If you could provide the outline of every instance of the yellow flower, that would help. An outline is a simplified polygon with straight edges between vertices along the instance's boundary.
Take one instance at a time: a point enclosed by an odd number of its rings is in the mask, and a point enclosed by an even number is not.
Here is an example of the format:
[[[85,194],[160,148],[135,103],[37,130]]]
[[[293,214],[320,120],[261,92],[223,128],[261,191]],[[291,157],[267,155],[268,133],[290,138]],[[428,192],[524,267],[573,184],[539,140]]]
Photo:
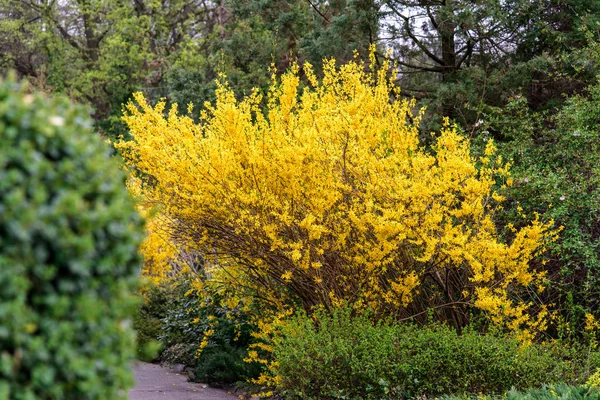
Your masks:
[[[591,313],[586,313],[585,316],[585,330],[590,331],[596,331],[600,328],[600,324]]]
[[[493,321],[514,330],[532,331],[545,325],[543,321],[529,316],[532,305],[519,301],[518,292],[544,280],[531,269],[532,261],[544,251],[546,243],[557,236],[551,225],[536,218],[518,229],[512,226],[514,239],[507,244],[496,231],[493,206],[505,198],[494,189],[497,181],[511,182],[508,165],[496,156],[493,140],[486,143],[485,156],[478,160],[470,154],[470,143],[447,119],[430,150],[419,144],[419,125],[423,112],[413,113],[416,103],[398,96],[399,90],[387,76],[387,66],[366,73],[362,64],[354,61],[337,68],[334,60],[325,62],[321,81],[307,64],[305,71],[309,85],[301,86],[298,66],[274,81],[265,103],[257,90],[240,102],[226,84],[218,86],[215,103],[206,105],[199,124],[173,107],[165,114],[166,102],[151,106],[141,93],[135,94],[124,118],[133,139],[116,143],[131,171],[131,189],[139,198],[148,218],[148,237],[141,250],[145,257],[144,274],[162,279],[175,273],[173,266],[188,265],[184,254],[199,253],[206,258],[209,279],[236,294],[225,299],[235,304],[254,293],[273,314],[286,305],[302,301],[301,308],[336,306],[358,301],[382,314],[417,312],[430,305],[441,305],[444,295],[416,302],[419,296],[440,292],[464,293],[464,300],[485,311]]]

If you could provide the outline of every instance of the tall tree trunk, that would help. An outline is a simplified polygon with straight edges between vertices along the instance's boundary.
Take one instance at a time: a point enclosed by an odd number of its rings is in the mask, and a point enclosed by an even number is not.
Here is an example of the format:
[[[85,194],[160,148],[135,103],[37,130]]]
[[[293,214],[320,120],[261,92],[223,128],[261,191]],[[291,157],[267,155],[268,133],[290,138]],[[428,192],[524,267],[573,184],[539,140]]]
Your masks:
[[[442,15],[439,19],[439,32],[440,36],[443,67],[441,74],[442,83],[448,83],[455,82],[456,78],[455,73],[458,67],[457,61],[455,35],[456,25],[449,17]],[[454,107],[454,99],[450,98],[443,98],[442,105],[443,114],[451,118],[456,118],[456,111]],[[454,11],[453,0],[446,0],[443,7],[447,10],[447,15],[453,15]]]
[[[87,60],[91,68],[98,62],[99,56],[99,52],[100,38],[97,36],[92,15],[92,8],[88,0],[79,0],[79,5],[83,21],[85,38],[86,44],[84,53]]]

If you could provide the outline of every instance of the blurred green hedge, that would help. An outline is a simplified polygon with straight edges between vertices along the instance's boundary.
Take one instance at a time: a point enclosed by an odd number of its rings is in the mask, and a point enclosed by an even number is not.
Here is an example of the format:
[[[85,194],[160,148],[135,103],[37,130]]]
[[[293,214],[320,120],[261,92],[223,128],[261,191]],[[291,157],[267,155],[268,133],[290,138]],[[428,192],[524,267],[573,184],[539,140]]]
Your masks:
[[[29,94],[25,86],[10,78],[0,85],[0,399],[32,400],[37,399],[124,399],[133,382],[130,365],[135,349],[131,317],[135,307],[134,293],[140,262],[137,250],[141,237],[141,221],[125,188],[125,178],[118,161],[110,156],[109,147],[92,130],[92,123],[86,110],[61,97],[49,98],[41,94]]]

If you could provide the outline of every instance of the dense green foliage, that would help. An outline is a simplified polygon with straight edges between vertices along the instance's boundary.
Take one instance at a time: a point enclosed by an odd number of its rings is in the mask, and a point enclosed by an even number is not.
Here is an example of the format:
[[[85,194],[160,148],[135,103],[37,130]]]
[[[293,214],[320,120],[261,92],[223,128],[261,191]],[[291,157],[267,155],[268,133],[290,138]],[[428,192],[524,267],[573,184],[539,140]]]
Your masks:
[[[216,2],[208,0],[133,1],[107,0],[69,0],[61,2],[0,0],[0,70],[14,69],[44,91],[65,93],[78,101],[92,105],[99,130],[108,135],[125,134],[119,119],[121,107],[134,91],[142,90],[155,99],[163,97],[185,104],[192,101],[199,106],[205,101],[213,99],[214,83],[220,73],[226,74],[230,83],[240,95],[249,94],[253,87],[267,89],[270,73],[267,67],[272,63],[277,71],[283,71],[297,58],[319,64],[322,57],[336,56],[340,60],[350,60],[355,49],[364,53],[377,34],[377,14],[368,2],[332,1],[326,19],[317,17],[309,2],[282,1],[232,0]]]
[[[162,362],[185,365],[192,373],[192,379],[217,386],[246,380],[257,376],[261,368],[254,363],[246,363],[247,348],[252,339],[250,333],[254,328],[249,320],[250,314],[238,308],[229,308],[220,304],[221,295],[216,291],[210,290],[210,297],[205,290],[201,294],[192,289],[189,279],[183,276],[175,281],[152,286],[143,294],[144,302],[140,309],[135,325],[140,337],[147,343],[159,339],[164,347],[158,358]],[[148,348],[140,345],[139,352],[140,356],[147,356]],[[207,331],[213,332],[206,340],[206,344],[201,346]]]
[[[153,285],[142,292],[144,293],[140,295],[140,304],[134,317],[133,326],[137,333],[137,357],[142,360],[150,362],[156,359],[161,348],[161,342],[158,340],[162,333],[162,321],[167,316],[169,299],[167,291],[157,286]]]
[[[267,89],[269,72],[266,66],[272,63],[276,71],[283,72],[294,60],[320,65],[322,58],[334,57],[341,62],[349,61],[355,51],[365,56],[370,44],[377,45],[379,63],[387,48],[400,69],[399,79],[407,95],[415,97],[430,107],[431,115],[448,115],[468,127],[477,121],[476,108],[483,104],[498,106],[504,105],[508,94],[522,93],[533,108],[546,108],[561,103],[562,95],[580,92],[595,76],[581,57],[569,57],[585,47],[590,35],[595,40],[600,5],[597,1],[575,0],[493,0],[477,1],[385,0],[283,1],[265,0],[134,0],[125,1],[107,0],[69,0],[61,2],[0,0],[0,31],[5,39],[0,39],[0,68],[13,68],[46,90],[63,92],[93,106],[100,126],[106,133],[114,134],[121,129],[118,119],[121,105],[134,90],[143,90],[153,98],[166,97],[184,103],[192,101],[198,106],[212,98],[212,90],[219,73],[225,73],[238,95],[248,94],[253,87]],[[191,86],[181,84],[184,77],[192,82]]]
[[[276,372],[281,378],[279,389],[287,398],[354,399],[408,398],[425,395],[429,396],[452,393],[501,394],[513,387],[519,388],[538,387],[543,384],[575,380],[590,373],[581,370],[586,361],[574,353],[570,355],[558,346],[536,345],[522,348],[518,340],[492,334],[483,335],[471,330],[459,334],[449,327],[437,325],[419,327],[409,324],[382,323],[374,324],[365,316],[352,317],[349,311],[337,311],[331,316],[324,313],[317,314],[316,322],[304,316],[298,316],[282,327],[280,340],[276,341],[274,354],[278,362]],[[598,363],[598,354],[592,354],[593,363]]]
[[[550,246],[549,261],[543,268],[547,271],[551,284],[547,293],[555,302],[566,324],[558,327],[562,336],[582,332],[585,324],[585,312],[596,312],[600,298],[600,227],[597,216],[600,211],[600,157],[600,139],[598,128],[600,121],[600,85],[594,84],[583,94],[569,98],[557,113],[530,112],[524,97],[513,98],[506,108],[500,110],[491,108],[482,116],[481,125],[477,127],[478,141],[482,146],[490,138],[495,137],[500,144],[503,155],[513,163],[512,173],[516,184],[507,191],[508,200],[501,217],[502,223],[519,225],[525,215],[541,214],[547,219],[554,219],[557,226],[563,227],[558,241]]]
[[[10,79],[0,84],[0,223],[0,390],[0,399],[125,399],[126,389],[133,383],[129,364],[134,354],[134,333],[130,326],[135,301],[132,292],[136,285],[140,262],[136,252],[141,236],[141,222],[124,187],[125,178],[117,160],[110,157],[108,147],[91,129],[92,123],[84,109],[72,105],[64,98],[49,99],[42,94],[28,94],[25,87]]]

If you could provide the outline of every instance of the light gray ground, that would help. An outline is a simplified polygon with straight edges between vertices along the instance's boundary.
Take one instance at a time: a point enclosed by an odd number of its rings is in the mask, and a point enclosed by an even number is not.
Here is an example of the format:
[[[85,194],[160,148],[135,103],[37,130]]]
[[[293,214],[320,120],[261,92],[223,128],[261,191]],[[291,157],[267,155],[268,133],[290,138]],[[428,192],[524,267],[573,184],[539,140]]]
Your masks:
[[[238,398],[233,395],[229,394],[225,391],[208,387],[202,384],[187,382],[187,376],[157,365],[140,362],[136,362],[134,366],[136,385],[129,393],[129,400],[233,400]]]

